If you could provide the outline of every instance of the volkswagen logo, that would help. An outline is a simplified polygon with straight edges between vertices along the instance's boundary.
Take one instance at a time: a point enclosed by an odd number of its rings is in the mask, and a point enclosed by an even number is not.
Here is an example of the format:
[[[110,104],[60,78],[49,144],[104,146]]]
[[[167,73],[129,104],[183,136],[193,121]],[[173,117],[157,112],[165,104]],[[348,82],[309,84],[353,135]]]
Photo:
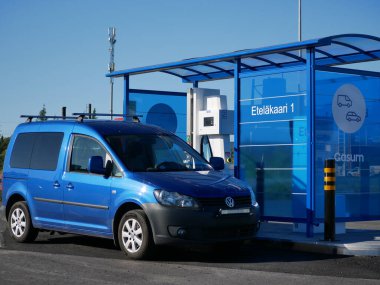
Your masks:
[[[233,208],[235,204],[234,199],[231,197],[226,197],[225,201],[226,205],[230,208]]]

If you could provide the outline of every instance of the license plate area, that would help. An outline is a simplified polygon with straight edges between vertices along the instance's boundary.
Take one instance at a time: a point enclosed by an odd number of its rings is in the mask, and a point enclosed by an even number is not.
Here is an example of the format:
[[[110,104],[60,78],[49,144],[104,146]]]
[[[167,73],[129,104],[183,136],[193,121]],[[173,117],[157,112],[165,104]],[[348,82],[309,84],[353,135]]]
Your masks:
[[[250,209],[248,208],[241,208],[237,209],[220,209],[219,212],[220,215],[226,215],[243,214],[248,214],[250,213]]]

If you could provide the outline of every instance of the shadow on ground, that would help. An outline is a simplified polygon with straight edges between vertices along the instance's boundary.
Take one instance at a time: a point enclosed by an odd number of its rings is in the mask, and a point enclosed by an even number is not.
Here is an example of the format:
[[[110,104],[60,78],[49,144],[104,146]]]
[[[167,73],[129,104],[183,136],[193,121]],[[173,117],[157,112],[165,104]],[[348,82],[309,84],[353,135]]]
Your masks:
[[[233,243],[214,245],[171,246],[163,246],[156,248],[154,254],[149,260],[154,261],[177,262],[228,263],[285,262],[293,262],[344,258],[343,256],[339,257],[320,254],[298,252],[283,248],[267,246],[260,242],[253,241],[239,246]],[[100,238],[67,234],[62,235],[58,233],[52,235],[47,232],[40,233],[37,239],[33,243],[21,244],[15,242],[6,231],[4,236],[5,244],[4,249],[61,254],[96,257],[104,257],[122,259],[126,258],[122,252],[116,248],[112,240]]]

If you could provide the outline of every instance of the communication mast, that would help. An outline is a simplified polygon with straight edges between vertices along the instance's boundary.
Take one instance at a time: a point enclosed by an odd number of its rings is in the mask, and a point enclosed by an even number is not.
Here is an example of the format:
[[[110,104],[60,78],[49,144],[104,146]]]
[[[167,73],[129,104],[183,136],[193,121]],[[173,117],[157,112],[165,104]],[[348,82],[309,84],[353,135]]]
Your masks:
[[[298,41],[302,41],[302,0],[299,0],[298,3]]]
[[[109,37],[108,39],[110,43],[110,49],[109,47],[110,57],[110,61],[108,65],[108,70],[110,73],[114,71],[115,70],[114,55],[114,48],[116,41],[116,30],[113,26],[108,29],[108,33]],[[112,81],[114,80],[111,76],[110,78],[110,93],[111,91],[110,98],[110,109],[111,119],[113,119],[113,86],[114,82]]]

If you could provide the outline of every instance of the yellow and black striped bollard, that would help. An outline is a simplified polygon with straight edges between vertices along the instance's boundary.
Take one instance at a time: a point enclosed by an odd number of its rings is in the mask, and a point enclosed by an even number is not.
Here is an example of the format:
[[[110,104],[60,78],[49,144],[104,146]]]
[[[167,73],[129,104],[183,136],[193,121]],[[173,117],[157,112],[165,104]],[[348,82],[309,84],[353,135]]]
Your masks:
[[[335,185],[336,181],[335,180],[335,159],[329,159],[325,160],[324,171],[324,188],[325,206],[324,229],[324,241],[335,241],[335,189],[336,191]]]

